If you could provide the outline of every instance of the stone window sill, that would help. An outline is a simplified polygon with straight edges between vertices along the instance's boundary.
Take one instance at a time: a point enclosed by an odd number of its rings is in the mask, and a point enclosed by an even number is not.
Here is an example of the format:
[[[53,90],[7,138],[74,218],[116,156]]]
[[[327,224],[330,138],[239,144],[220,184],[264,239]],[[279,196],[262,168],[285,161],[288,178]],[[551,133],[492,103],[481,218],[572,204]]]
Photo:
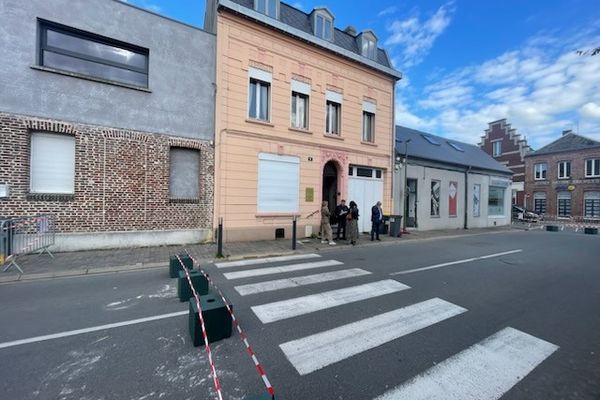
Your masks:
[[[299,215],[296,213],[257,213],[255,216],[258,218],[264,218],[281,217],[285,217],[294,218],[292,217]]]
[[[361,141],[361,145],[362,144],[374,147],[378,147],[378,145],[373,142],[371,142]]]
[[[276,126],[268,121],[259,120],[257,119],[247,118],[245,121],[248,123],[271,127],[272,127]]]
[[[341,134],[332,134],[326,133],[325,132],[324,137],[339,140],[343,140],[345,139],[341,137]]]
[[[304,134],[312,135],[313,133],[313,132],[307,129],[299,128],[289,127],[288,130],[294,132],[296,132]]]
[[[105,84],[136,90],[148,93],[153,93],[150,89],[143,87],[128,84],[110,80],[95,77],[77,73],[62,70],[43,66],[37,65],[31,65],[30,67],[33,69],[72,77]]]
[[[198,204],[200,203],[200,199],[198,198],[170,198],[169,201],[169,203],[174,204]]]
[[[26,199],[32,201],[48,201],[63,202],[67,202],[74,201],[75,197],[74,194],[49,193],[27,193]]]

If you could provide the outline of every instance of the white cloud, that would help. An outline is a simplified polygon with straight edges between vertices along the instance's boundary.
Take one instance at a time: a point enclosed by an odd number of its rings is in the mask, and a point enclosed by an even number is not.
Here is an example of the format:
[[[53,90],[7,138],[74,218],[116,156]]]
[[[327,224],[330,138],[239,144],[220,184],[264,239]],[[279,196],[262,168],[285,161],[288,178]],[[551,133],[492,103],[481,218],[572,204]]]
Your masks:
[[[432,132],[476,144],[490,121],[506,118],[521,133],[526,134],[531,145],[537,148],[557,138],[562,129],[578,129],[581,134],[600,139],[600,57],[578,56],[575,50],[574,42],[600,43],[600,37],[593,35],[586,37],[545,37],[529,39],[520,50],[510,51],[476,65],[467,66],[446,74],[423,89],[419,100],[412,104],[404,103],[398,116],[405,116],[397,123],[418,129],[427,126]]]
[[[589,102],[585,104],[578,110],[583,117],[593,119],[600,119],[600,104],[592,102]]]
[[[397,10],[397,6],[391,6],[384,9],[377,14],[377,17],[381,17],[395,13]]]
[[[396,46],[402,46],[400,56],[396,58],[396,65],[401,66],[405,69],[420,63],[428,54],[438,36],[443,33],[450,23],[454,12],[454,7],[453,2],[449,2],[440,7],[432,16],[425,20],[420,20],[419,15],[414,16],[404,20],[397,20],[391,23],[388,29],[390,35],[384,44],[392,49]]]

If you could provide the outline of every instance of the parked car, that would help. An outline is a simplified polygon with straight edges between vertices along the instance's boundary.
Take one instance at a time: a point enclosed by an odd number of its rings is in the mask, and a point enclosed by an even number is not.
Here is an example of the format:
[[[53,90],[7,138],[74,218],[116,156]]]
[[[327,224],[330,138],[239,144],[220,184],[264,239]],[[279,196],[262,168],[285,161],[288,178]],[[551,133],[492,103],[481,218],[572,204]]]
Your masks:
[[[512,208],[512,216],[513,220],[525,221],[528,222],[536,222],[540,219],[540,215],[539,215],[534,212],[515,205],[513,205]]]

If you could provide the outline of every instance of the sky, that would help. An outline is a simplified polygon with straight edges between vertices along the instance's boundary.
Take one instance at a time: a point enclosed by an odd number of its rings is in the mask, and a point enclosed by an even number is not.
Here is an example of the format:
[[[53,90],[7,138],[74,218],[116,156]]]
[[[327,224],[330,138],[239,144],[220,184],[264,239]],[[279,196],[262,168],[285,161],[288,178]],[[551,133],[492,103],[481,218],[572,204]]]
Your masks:
[[[562,131],[567,129],[600,141],[600,55],[592,56],[587,51],[600,46],[600,0],[367,0],[363,1],[347,0],[293,0],[288,3],[309,13],[315,6],[325,5],[335,14],[335,26],[342,29],[351,24],[359,30],[373,29],[378,37],[378,44],[387,50],[395,67],[405,76],[396,86],[396,124],[474,144],[478,143],[489,123],[504,118],[536,149],[560,137]],[[133,4],[201,28],[204,14],[204,0],[126,0]]]

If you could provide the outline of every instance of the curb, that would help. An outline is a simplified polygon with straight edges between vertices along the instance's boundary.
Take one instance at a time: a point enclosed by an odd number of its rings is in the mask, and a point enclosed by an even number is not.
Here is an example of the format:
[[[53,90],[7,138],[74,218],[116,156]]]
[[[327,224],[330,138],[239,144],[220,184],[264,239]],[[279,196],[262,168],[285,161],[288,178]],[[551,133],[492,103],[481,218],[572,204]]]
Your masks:
[[[130,265],[126,265],[96,268],[84,267],[80,269],[63,271],[19,275],[4,277],[0,276],[0,284],[4,284],[20,282],[28,282],[60,278],[67,278],[109,274],[113,273],[134,272],[162,268],[168,266],[168,260],[164,262],[140,263]],[[348,245],[321,247],[313,247],[303,242],[304,248],[296,251],[267,252],[261,253],[252,253],[221,258],[199,259],[201,264],[210,264],[223,261],[235,261],[248,259],[263,258],[299,254],[310,252],[329,252],[352,246]],[[403,241],[385,241],[367,244],[359,242],[354,248],[365,248],[371,246],[380,246],[403,245],[407,243],[453,239],[493,234],[498,234],[512,232],[526,232],[526,230],[518,229],[510,229],[508,230],[494,231],[456,235],[445,235],[436,237],[407,239]]]

